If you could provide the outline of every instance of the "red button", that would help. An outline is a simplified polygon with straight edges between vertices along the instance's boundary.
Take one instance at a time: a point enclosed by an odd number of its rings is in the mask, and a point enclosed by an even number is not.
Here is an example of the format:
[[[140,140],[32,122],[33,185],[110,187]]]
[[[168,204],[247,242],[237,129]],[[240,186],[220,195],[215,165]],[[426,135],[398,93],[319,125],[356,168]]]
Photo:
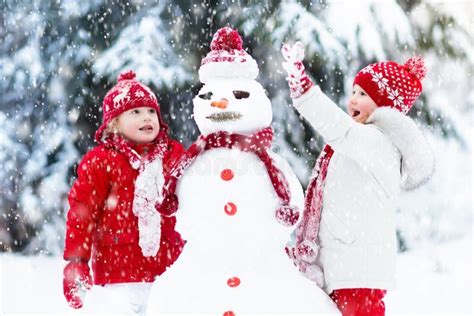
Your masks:
[[[236,214],[237,208],[235,204],[231,202],[230,202],[225,205],[224,210],[227,215],[232,216]]]
[[[221,178],[225,181],[230,181],[234,176],[234,174],[232,170],[230,169],[224,169],[221,173]]]
[[[232,277],[227,280],[227,283],[230,288],[231,287],[235,287],[239,286],[241,281],[240,280],[238,277]]]
[[[235,316],[235,313],[232,311],[228,311],[224,312],[223,316]]]

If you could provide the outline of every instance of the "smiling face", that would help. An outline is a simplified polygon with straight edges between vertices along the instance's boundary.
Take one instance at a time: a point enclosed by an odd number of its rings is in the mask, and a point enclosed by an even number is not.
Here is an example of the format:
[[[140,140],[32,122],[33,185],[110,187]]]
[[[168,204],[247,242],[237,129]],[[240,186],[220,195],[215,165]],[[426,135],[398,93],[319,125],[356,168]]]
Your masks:
[[[360,123],[364,124],[368,118],[374,111],[377,107],[376,103],[369,96],[358,84],[353,86],[352,93],[347,106],[349,115],[356,121]]]
[[[157,137],[160,127],[158,115],[155,109],[150,107],[140,107],[138,108],[134,108],[124,112],[119,116],[115,127],[120,134],[127,139],[138,144],[143,144],[151,142]]]
[[[231,133],[246,134],[250,134],[270,126],[272,118],[271,102],[266,95],[262,86],[257,81],[244,79],[239,80],[233,79],[221,79],[210,81],[202,87],[198,94],[193,100],[194,106],[194,118],[201,133],[206,135],[220,131],[225,131]]]

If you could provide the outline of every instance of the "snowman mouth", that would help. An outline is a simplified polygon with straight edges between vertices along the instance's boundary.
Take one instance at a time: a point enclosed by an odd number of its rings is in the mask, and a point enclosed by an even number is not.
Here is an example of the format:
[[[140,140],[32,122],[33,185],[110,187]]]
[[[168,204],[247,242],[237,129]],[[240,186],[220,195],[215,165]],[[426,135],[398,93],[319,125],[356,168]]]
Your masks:
[[[215,113],[208,116],[206,118],[212,120],[210,121],[218,122],[235,121],[240,119],[244,116],[240,113],[236,112],[217,112],[219,113]]]

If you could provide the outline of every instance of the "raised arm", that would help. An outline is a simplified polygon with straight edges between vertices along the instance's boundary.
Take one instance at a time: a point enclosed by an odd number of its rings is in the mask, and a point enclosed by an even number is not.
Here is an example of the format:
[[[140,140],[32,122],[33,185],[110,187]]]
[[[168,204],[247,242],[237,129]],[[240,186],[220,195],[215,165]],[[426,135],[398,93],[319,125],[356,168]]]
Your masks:
[[[334,150],[346,155],[359,162],[366,164],[373,164],[373,148],[385,143],[385,137],[381,131],[374,126],[361,124],[355,121],[346,113],[341,109],[328,97],[323,93],[319,87],[313,84],[305,72],[302,62],[304,55],[302,44],[298,42],[292,46],[284,45],[282,49],[282,54],[286,62],[282,64],[288,75],[287,80],[289,84],[293,105],[298,111],[324,139]]]

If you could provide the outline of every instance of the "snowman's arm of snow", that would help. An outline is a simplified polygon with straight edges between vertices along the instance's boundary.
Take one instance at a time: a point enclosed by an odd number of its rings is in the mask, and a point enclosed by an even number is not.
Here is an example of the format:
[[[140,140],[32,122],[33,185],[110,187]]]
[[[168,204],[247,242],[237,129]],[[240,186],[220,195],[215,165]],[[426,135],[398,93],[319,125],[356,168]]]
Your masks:
[[[190,217],[188,212],[186,212],[186,208],[182,204],[178,203],[177,206],[177,212],[173,215],[175,219],[175,231],[181,235],[184,240],[189,240],[189,230],[193,230],[195,225],[189,219]],[[181,198],[190,198],[187,193],[182,190],[180,185],[181,185],[182,178],[177,180],[175,195],[178,200]]]
[[[283,174],[288,182],[291,196],[290,205],[294,205],[299,209],[300,213],[300,218],[301,220],[304,204],[304,195],[302,187],[296,175],[288,162],[277,154],[273,152],[269,151],[269,155],[273,160],[277,168],[282,171]]]
[[[170,139],[168,145],[168,149],[163,160],[163,170],[165,178],[169,177],[174,168],[175,168],[184,154],[185,152],[184,148],[180,142]]]
[[[343,154],[356,161],[361,165],[367,167],[370,171],[383,170],[383,159],[374,159],[375,153],[387,150],[391,150],[385,134],[373,124],[362,124],[355,121],[346,113],[340,108],[315,85],[305,94],[292,102],[298,111],[312,126],[336,152]]]

